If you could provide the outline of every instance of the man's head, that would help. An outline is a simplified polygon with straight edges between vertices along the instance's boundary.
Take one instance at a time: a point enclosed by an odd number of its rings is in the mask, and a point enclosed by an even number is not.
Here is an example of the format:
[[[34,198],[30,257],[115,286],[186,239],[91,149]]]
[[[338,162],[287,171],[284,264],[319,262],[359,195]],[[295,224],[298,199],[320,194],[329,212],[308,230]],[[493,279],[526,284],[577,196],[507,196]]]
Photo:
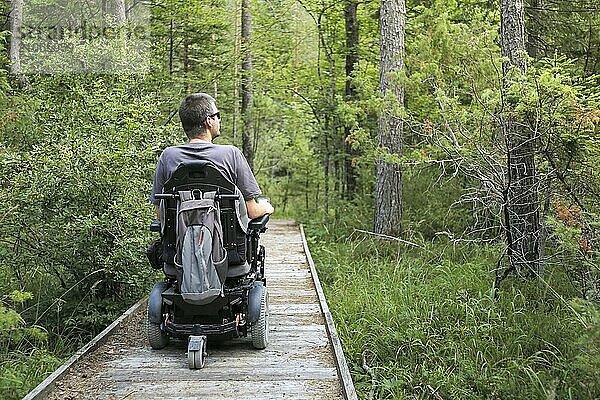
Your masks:
[[[207,94],[203,93],[195,93],[187,96],[183,99],[180,105],[179,112],[180,119],[184,130],[189,139],[203,137],[210,133],[210,139],[217,137],[220,133],[220,115],[214,98]]]

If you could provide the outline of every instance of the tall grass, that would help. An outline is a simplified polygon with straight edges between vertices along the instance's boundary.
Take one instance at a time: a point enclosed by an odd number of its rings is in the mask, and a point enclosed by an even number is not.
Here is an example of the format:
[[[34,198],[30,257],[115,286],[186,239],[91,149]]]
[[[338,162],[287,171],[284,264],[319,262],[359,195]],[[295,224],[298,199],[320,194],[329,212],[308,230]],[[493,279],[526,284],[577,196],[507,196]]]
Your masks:
[[[347,240],[332,240],[325,231],[309,230],[311,249],[351,367],[355,384],[361,398],[393,399],[424,398],[449,399],[548,399],[557,398],[592,399],[600,397],[600,340],[598,306],[577,299],[577,292],[558,268],[548,272],[547,287],[538,283],[508,282],[500,289],[496,300],[492,289],[493,275],[491,271],[498,257],[498,248],[469,245],[459,247],[443,244],[424,244],[422,248],[411,248],[354,234]]]
[[[62,360],[54,354],[46,349],[40,348],[32,348],[28,351],[14,350],[9,353],[0,353],[0,398],[8,400],[17,399],[21,399],[40,382],[62,364]]]

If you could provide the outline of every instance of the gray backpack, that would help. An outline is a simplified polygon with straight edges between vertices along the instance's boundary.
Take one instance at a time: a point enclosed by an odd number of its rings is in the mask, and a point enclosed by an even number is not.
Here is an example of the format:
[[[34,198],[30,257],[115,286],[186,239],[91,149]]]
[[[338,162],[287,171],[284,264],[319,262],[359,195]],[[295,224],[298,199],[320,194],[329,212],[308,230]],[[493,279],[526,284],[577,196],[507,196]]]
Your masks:
[[[201,305],[208,304],[218,297],[223,295],[223,287],[227,272],[227,253],[223,246],[223,233],[220,218],[219,203],[214,200],[215,192],[201,194],[199,191],[187,192],[179,192],[180,199],[177,222],[177,249],[175,259],[175,263],[180,284],[180,291],[184,300],[192,304]]]

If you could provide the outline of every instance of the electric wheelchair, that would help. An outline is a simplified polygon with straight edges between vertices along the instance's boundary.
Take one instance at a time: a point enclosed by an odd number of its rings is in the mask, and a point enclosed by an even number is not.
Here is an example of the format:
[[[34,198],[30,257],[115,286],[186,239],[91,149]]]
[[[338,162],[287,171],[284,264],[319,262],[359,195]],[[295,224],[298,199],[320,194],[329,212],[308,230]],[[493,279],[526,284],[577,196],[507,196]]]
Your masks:
[[[207,337],[223,339],[251,336],[253,346],[259,350],[267,347],[269,338],[268,309],[268,298],[264,268],[265,250],[259,243],[260,234],[265,232],[269,216],[248,220],[244,199],[237,187],[224,176],[213,164],[207,161],[194,161],[181,164],[165,184],[162,193],[155,196],[160,202],[160,219],[153,222],[150,227],[151,231],[160,233],[161,240],[159,246],[162,253],[162,267],[165,277],[164,281],[155,284],[150,293],[147,309],[147,335],[150,346],[154,349],[164,348],[172,338],[188,340],[188,364],[191,369],[201,368],[205,365]],[[180,216],[184,197],[213,202],[219,215],[222,229],[222,246],[226,253],[225,267],[219,271],[223,278],[219,293],[203,301],[191,299],[181,292],[186,273],[178,261],[178,254],[181,250],[178,240],[178,225],[182,223]]]

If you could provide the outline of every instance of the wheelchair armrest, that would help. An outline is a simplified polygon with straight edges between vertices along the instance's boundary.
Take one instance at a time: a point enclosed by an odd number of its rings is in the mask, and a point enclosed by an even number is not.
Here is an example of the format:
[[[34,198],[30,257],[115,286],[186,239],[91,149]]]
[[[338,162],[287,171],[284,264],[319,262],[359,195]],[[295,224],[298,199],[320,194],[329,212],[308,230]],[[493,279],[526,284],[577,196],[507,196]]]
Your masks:
[[[153,232],[160,232],[161,230],[161,225],[160,220],[156,219],[150,225],[150,231]]]
[[[248,229],[251,230],[256,230],[262,232],[266,231],[266,225],[269,220],[270,214],[266,214],[261,217],[256,218],[249,221],[248,225]]]

